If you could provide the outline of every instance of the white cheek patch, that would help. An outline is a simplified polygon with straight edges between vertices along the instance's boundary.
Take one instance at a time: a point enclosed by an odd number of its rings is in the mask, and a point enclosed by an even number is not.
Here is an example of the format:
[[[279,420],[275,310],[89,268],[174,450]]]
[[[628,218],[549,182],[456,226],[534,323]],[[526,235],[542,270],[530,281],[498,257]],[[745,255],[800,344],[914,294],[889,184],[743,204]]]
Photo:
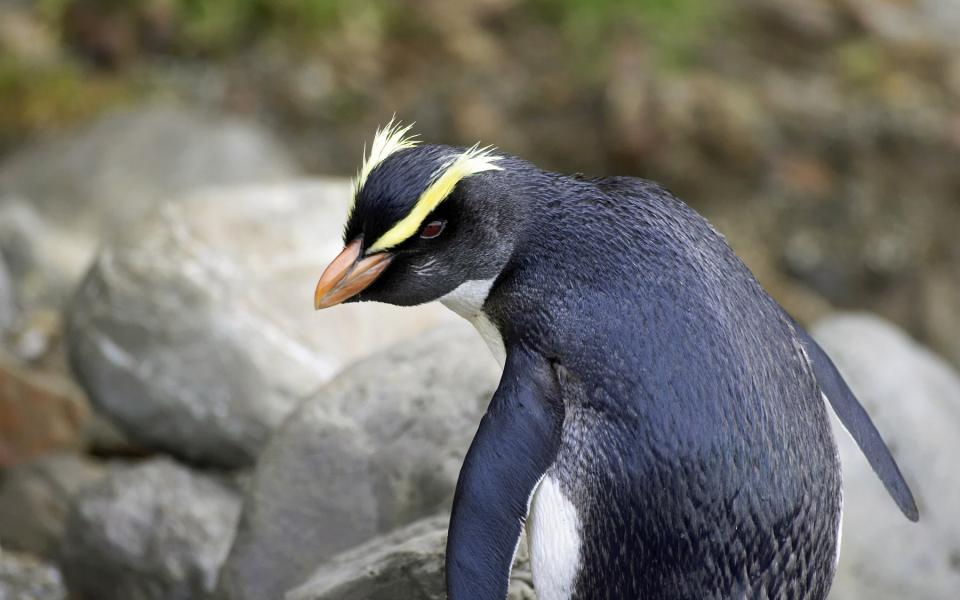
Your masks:
[[[483,305],[494,282],[493,278],[485,280],[470,280],[463,283],[455,289],[439,299],[444,305],[462,317],[470,320],[482,312]]]
[[[564,496],[559,484],[549,476],[545,476],[536,491],[527,523],[527,533],[534,586],[539,600],[570,600],[581,564],[581,523],[573,503]]]
[[[482,309],[491,288],[494,282],[493,278],[485,280],[472,280],[465,282],[438,300],[451,310],[467,320],[475,327],[490,349],[498,363],[503,367],[505,363],[505,347],[499,331]]]

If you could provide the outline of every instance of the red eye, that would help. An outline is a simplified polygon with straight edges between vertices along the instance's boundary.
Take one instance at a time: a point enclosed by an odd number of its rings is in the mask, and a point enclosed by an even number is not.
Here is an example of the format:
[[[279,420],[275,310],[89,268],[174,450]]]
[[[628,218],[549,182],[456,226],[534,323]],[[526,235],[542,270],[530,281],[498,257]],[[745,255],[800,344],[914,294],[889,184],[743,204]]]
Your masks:
[[[421,230],[420,237],[423,239],[432,239],[438,237],[443,231],[446,225],[446,221],[437,220],[429,223]]]

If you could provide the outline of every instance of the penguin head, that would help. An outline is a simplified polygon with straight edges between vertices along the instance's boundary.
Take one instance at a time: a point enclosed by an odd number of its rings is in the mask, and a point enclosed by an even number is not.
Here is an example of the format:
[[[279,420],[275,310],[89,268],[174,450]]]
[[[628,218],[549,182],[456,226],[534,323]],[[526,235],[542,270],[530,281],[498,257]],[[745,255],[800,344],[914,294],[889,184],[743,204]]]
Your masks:
[[[343,302],[376,301],[407,306],[439,299],[467,281],[494,279],[511,255],[517,236],[513,206],[504,180],[507,160],[484,147],[461,148],[437,145],[420,145],[406,135],[410,128],[392,124],[378,131],[355,182],[353,203],[344,230],[344,249],[325,270],[315,290],[315,309],[326,308]]]

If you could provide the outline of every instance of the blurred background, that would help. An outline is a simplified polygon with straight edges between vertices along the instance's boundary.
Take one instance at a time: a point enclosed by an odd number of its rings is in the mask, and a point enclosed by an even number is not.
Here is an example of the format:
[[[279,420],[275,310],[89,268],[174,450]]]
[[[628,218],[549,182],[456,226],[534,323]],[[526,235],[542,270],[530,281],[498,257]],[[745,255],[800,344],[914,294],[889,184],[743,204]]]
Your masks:
[[[327,559],[381,534],[395,536],[372,547],[435,544],[433,525],[413,522],[446,509],[460,460],[497,378],[492,364],[476,365],[477,341],[435,306],[401,314],[388,307],[350,307],[315,316],[309,308],[311,288],[337,245],[350,182],[376,127],[396,115],[427,141],[469,145],[479,140],[558,172],[639,176],[659,181],[710,219],[776,299],[828,341],[907,472],[927,522],[908,530],[870,475],[847,474],[870,497],[859,544],[848,532],[835,598],[948,598],[960,586],[960,480],[949,463],[960,450],[960,55],[960,3],[955,0],[476,0],[0,0],[0,547],[0,598],[63,598],[65,580],[75,598],[203,598],[218,588],[222,598],[278,598],[321,568],[300,598],[379,597],[342,570],[393,556],[369,549],[330,564]],[[418,364],[389,345],[428,331],[459,349]],[[426,391],[449,373],[476,370],[469,409]],[[418,389],[370,388],[369,380],[418,365],[432,375]],[[407,585],[426,595],[435,553],[426,552]],[[422,421],[426,409],[444,433],[425,428],[419,442],[396,423]],[[351,414],[356,403],[392,416],[392,429],[370,414]],[[384,455],[384,446],[419,457],[417,466]],[[531,597],[520,566],[515,598]]]

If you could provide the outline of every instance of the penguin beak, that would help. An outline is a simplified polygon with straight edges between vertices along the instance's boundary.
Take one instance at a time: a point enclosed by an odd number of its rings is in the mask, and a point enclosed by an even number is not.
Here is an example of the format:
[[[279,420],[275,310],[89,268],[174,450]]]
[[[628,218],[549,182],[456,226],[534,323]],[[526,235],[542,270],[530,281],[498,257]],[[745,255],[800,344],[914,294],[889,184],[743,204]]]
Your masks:
[[[369,286],[380,275],[393,259],[393,255],[386,252],[382,252],[361,258],[362,239],[358,238],[345,246],[341,252],[327,267],[321,277],[315,290],[314,305],[316,310],[334,306],[354,296]]]

